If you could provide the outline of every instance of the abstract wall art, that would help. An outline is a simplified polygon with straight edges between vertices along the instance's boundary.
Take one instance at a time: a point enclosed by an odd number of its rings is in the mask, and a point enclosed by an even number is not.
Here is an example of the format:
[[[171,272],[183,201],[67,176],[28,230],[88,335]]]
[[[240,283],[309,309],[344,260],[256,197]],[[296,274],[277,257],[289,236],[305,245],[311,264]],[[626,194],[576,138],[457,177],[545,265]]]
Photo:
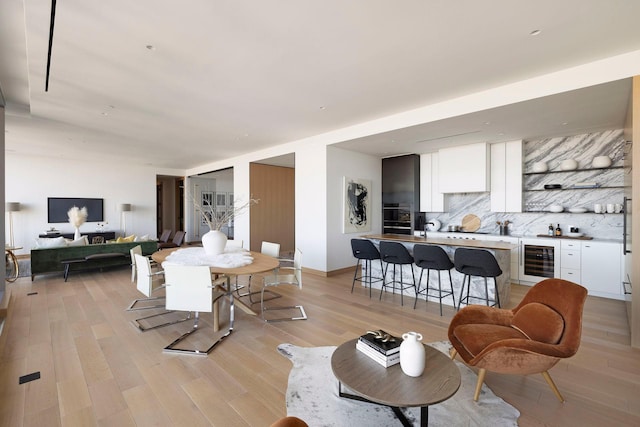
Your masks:
[[[343,178],[344,198],[344,204],[343,233],[354,233],[371,231],[371,180],[363,179],[356,179],[345,177]]]

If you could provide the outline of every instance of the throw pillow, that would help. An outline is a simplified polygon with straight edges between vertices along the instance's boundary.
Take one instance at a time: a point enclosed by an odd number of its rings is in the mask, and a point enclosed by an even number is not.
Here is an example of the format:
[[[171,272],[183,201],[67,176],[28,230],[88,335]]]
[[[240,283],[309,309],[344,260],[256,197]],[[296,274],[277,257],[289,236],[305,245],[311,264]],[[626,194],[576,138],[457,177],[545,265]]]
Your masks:
[[[564,329],[564,319],[558,312],[546,305],[537,302],[533,302],[525,305],[514,315],[511,326],[526,335],[529,339],[550,344],[557,344],[562,336]]]
[[[134,240],[136,236],[135,235],[131,235],[129,236],[123,237],[119,237],[116,239],[116,243],[134,242]]]
[[[149,234],[141,236],[136,236],[134,240],[136,242],[148,241],[149,239]]]
[[[54,248],[67,246],[66,245],[64,237],[60,236],[61,237],[49,238],[37,238],[35,244],[35,248],[37,249]]]
[[[66,245],[69,246],[84,246],[89,244],[88,241],[88,237],[86,236],[82,236],[81,238],[74,240],[66,240]]]

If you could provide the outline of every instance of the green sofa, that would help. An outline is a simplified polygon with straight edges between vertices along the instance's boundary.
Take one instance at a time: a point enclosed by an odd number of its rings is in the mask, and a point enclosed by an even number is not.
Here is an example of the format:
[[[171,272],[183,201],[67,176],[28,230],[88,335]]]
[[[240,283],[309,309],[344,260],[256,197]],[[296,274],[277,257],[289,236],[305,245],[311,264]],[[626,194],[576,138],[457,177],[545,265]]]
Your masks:
[[[140,242],[112,243],[50,248],[31,249],[31,280],[34,280],[35,275],[49,273],[64,273],[65,265],[61,262],[64,260],[85,258],[90,255],[112,253],[121,253],[127,255],[124,257],[92,259],[84,263],[73,266],[71,270],[93,269],[116,266],[131,265],[130,253],[130,249],[138,245],[142,247],[143,255],[150,255],[157,250],[157,241],[144,241]]]

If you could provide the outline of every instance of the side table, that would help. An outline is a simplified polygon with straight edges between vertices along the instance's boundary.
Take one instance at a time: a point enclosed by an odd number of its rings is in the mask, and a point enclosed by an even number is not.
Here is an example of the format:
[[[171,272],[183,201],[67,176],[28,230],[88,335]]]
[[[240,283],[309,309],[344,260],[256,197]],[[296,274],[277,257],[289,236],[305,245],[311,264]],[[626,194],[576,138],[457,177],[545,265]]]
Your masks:
[[[403,373],[399,364],[385,368],[356,349],[357,338],[346,342],[339,346],[334,352],[331,359],[331,365],[334,374],[339,381],[339,396],[374,403],[390,407],[404,426],[411,426],[400,408],[407,407],[421,407],[421,413],[420,426],[428,426],[428,406],[442,402],[454,395],[460,387],[461,379],[460,371],[452,360],[448,356],[433,348],[425,345],[426,355],[426,365],[424,373],[419,377],[409,377]],[[350,394],[342,391],[343,384],[357,394]]]

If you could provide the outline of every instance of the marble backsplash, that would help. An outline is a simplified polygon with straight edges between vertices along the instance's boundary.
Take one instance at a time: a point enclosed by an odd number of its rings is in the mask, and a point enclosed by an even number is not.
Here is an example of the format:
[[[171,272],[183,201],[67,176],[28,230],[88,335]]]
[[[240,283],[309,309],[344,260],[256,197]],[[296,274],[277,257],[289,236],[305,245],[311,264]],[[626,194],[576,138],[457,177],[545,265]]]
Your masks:
[[[426,220],[434,218],[442,223],[441,231],[446,231],[448,224],[459,225],[466,214],[474,214],[480,217],[482,226],[479,231],[494,234],[499,232],[498,221],[509,221],[509,234],[516,236],[533,236],[547,233],[549,224],[560,225],[564,233],[568,232],[570,226],[579,227],[581,232],[596,239],[622,240],[623,214],[593,213],[594,204],[622,204],[624,194],[624,180],[623,157],[626,143],[621,129],[602,132],[539,140],[525,141],[523,148],[523,188],[523,213],[510,213],[490,212],[490,193],[463,193],[446,195],[447,213],[423,213]],[[545,184],[561,184],[564,189],[581,182],[596,182],[600,187],[596,189],[525,191],[529,189],[543,189]],[[590,170],[592,159],[597,156],[609,156],[612,160],[611,168]],[[584,171],[560,172],[560,163],[567,159],[574,159]],[[527,174],[532,172],[532,165],[537,162],[547,162],[550,174]],[[558,204],[566,208],[564,213],[550,213],[547,208],[553,204]],[[581,207],[588,209],[587,213],[567,213],[568,208]]]

